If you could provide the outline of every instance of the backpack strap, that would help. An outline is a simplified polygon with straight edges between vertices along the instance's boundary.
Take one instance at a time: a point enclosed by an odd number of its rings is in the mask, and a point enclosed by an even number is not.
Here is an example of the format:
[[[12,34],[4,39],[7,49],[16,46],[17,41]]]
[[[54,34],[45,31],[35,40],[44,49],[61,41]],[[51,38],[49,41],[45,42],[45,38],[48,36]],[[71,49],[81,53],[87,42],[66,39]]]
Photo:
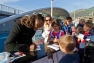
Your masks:
[[[61,30],[60,29],[59,38],[60,38],[63,31]]]
[[[57,36],[57,38],[60,38],[63,31],[61,30],[60,30]],[[56,36],[53,35],[54,30],[53,29],[50,33],[50,36],[51,38]]]
[[[52,33],[53,33],[54,30],[51,30],[50,35],[51,38],[54,37]]]

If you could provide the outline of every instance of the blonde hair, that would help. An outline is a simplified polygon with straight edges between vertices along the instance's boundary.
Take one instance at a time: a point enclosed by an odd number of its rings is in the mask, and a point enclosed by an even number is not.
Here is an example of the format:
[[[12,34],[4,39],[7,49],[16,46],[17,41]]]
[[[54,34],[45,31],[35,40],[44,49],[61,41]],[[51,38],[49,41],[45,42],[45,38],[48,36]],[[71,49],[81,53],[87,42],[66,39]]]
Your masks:
[[[25,16],[21,18],[21,24],[24,25],[29,28],[33,28],[35,24],[35,20],[37,19],[41,19],[44,23],[44,17],[40,14],[35,14],[34,16],[34,14],[30,16]]]
[[[59,45],[63,48],[65,48],[69,51],[73,51],[74,47],[75,49],[76,43],[73,37],[74,36],[69,35],[65,35],[61,37],[60,37],[59,41]]]
[[[52,19],[51,15],[47,15],[45,18],[44,26],[43,30],[45,30],[46,29],[48,25],[46,21],[46,17],[50,17],[51,21]]]

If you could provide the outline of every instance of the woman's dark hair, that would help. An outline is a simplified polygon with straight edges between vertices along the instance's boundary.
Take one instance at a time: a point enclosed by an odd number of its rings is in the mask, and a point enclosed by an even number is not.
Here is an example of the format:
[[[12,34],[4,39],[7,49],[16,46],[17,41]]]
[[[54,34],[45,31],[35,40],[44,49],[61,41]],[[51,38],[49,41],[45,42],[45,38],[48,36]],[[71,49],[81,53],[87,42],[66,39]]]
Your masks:
[[[58,20],[54,20],[51,25],[53,27],[55,24],[60,27],[61,30],[60,22]]]
[[[42,14],[34,14],[30,16],[26,16],[22,17],[21,22],[22,25],[24,25],[29,28],[33,28],[35,23],[36,18],[37,19],[41,19],[44,23],[44,16],[43,18]]]

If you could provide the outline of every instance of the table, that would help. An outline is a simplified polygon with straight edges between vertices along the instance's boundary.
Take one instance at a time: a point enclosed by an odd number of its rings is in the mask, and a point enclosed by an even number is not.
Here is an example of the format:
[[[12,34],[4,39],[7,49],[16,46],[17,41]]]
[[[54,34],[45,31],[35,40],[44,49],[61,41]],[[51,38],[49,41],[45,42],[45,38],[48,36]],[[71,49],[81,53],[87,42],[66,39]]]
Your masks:
[[[26,56],[19,58],[13,61],[12,63],[29,63],[33,61],[35,61],[46,56],[46,52],[45,51],[44,46],[45,45],[41,44],[40,45],[41,50],[35,51],[26,51],[23,53],[27,55]],[[12,51],[11,53],[13,53]]]
[[[48,58],[45,51],[44,46],[45,45],[41,44],[40,45],[41,50],[35,51],[27,51],[23,52],[27,55],[25,56],[20,58],[13,61],[12,63],[48,63]],[[64,57],[64,53],[61,52],[61,51],[57,51],[53,53],[54,61],[56,63],[60,62],[59,61],[62,57],[63,55]]]

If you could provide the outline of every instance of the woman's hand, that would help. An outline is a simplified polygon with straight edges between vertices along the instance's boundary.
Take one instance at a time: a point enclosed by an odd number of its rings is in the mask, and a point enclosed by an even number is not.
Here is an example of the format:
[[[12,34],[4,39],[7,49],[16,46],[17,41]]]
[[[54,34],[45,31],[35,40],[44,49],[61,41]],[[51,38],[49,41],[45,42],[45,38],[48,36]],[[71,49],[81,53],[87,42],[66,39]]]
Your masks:
[[[30,45],[30,51],[34,51],[36,49],[37,45],[33,43],[33,44]]]

